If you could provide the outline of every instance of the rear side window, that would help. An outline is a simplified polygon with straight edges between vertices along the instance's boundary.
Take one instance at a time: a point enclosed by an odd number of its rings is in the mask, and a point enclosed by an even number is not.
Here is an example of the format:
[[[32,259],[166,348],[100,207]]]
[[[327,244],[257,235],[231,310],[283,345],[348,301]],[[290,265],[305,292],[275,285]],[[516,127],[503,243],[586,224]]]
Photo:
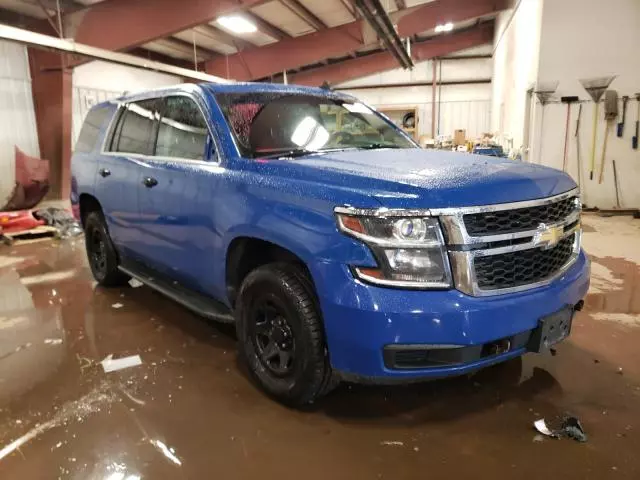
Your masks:
[[[77,152],[89,153],[94,149],[101,130],[106,121],[110,116],[110,109],[107,107],[96,107],[89,111],[86,117],[82,127],[74,150]]]
[[[184,96],[169,96],[165,101],[164,112],[159,124],[155,156],[199,160],[207,159],[207,149],[210,144],[208,131],[206,122],[200,110],[193,100]]]
[[[161,99],[148,99],[128,104],[121,116],[113,138],[111,151],[117,152],[149,155],[153,155],[156,128],[160,116],[159,113],[161,103]]]

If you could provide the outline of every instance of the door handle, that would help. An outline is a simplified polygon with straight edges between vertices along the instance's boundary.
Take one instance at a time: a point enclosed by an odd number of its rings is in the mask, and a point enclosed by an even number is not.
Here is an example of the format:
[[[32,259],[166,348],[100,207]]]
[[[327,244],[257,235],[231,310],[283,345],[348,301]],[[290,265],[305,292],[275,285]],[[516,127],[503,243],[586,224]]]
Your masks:
[[[103,168],[99,170],[99,174],[104,178],[105,178],[111,175],[111,171],[109,169]]]
[[[156,186],[158,183],[158,182],[155,178],[151,177],[145,177],[142,183],[148,188],[152,188]]]

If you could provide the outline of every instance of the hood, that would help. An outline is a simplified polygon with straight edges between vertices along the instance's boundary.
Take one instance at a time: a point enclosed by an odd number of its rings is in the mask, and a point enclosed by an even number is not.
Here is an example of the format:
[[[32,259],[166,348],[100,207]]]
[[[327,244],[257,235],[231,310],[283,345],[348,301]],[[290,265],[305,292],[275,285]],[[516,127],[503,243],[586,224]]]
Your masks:
[[[556,169],[504,159],[471,154],[418,149],[383,149],[333,152],[283,160],[274,160],[284,167],[288,176],[363,191],[387,208],[441,208],[485,205],[538,199],[566,192],[576,186],[570,176]]]

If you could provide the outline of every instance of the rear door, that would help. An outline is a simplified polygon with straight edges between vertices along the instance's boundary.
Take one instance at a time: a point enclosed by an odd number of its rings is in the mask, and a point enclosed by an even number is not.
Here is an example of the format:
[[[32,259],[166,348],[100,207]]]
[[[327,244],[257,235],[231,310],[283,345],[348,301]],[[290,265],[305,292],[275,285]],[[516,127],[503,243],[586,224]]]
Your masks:
[[[138,197],[141,187],[140,182],[141,160],[152,154],[158,126],[160,99],[148,99],[129,103],[122,107],[112,127],[111,136],[105,144],[98,171],[97,184],[97,193],[105,214],[110,234],[117,248],[122,254],[136,258],[140,256],[141,232],[139,225],[139,212]]]
[[[71,202],[75,215],[79,216],[79,194],[85,193],[95,196],[96,181],[100,162],[100,155],[107,128],[118,108],[112,104],[105,104],[92,108],[88,113],[84,121],[75,146],[72,159],[72,177]]]
[[[223,171],[219,166],[212,136],[203,112],[197,98],[185,95],[166,96],[159,124],[154,156],[147,157],[141,164],[139,203],[140,207],[140,228],[144,233],[141,246],[147,264],[192,288],[210,294],[213,278],[212,247],[214,243],[213,195]]]

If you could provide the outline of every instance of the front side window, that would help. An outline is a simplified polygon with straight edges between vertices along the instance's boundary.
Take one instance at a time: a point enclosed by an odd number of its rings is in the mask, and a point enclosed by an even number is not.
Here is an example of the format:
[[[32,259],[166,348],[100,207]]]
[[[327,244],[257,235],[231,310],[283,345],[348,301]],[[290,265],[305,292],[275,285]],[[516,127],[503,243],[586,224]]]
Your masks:
[[[250,93],[220,93],[216,97],[243,155],[250,158],[288,154],[354,149],[399,148],[416,148],[416,144],[406,137],[399,129],[388,122],[376,112],[360,103],[320,96],[274,92],[252,92]]]
[[[160,120],[156,148],[156,156],[198,160],[207,160],[207,150],[209,135],[206,122],[200,110],[193,100],[184,96],[166,97],[163,116]]]
[[[160,116],[161,99],[149,99],[140,101],[129,103],[122,114],[118,123],[113,140],[111,151],[125,153],[149,155],[153,155],[154,151],[155,135],[156,126]]]

